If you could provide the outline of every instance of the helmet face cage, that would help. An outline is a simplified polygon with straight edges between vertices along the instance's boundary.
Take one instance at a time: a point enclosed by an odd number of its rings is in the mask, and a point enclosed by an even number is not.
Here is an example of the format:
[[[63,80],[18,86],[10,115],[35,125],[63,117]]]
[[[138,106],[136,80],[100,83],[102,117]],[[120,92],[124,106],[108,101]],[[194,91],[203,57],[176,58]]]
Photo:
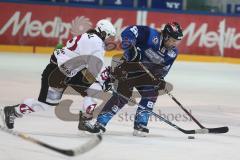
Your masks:
[[[176,22],[171,22],[173,23],[167,23],[164,28],[163,31],[163,35],[165,40],[169,39],[169,37],[171,37],[177,40],[181,40],[183,37],[182,29],[180,25]]]

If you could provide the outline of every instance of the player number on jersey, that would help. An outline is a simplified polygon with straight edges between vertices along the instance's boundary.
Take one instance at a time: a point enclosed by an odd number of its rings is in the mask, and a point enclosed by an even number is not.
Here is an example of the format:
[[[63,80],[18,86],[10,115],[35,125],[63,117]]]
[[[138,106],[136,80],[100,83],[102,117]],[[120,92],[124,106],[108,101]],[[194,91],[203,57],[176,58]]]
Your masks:
[[[154,103],[152,101],[148,101],[147,106],[149,108],[153,108]]]
[[[80,35],[78,36],[77,36],[73,38],[69,41],[67,43],[67,48],[72,51],[75,51],[76,47],[77,49],[77,44],[81,37],[81,35]]]
[[[133,26],[133,27],[129,29],[132,31],[136,38],[138,37],[138,30],[136,26]]]

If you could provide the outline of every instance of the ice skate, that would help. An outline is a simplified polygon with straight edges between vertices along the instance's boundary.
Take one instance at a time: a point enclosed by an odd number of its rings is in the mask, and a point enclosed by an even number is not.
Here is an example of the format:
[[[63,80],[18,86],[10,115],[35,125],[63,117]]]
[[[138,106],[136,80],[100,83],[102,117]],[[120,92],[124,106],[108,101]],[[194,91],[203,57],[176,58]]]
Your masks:
[[[88,118],[85,116],[84,115],[80,110],[79,116],[79,120],[78,129],[84,131],[88,131],[94,128],[94,127],[90,122],[90,120],[93,118]]]
[[[19,106],[17,105],[13,106],[9,106],[3,107],[1,109],[1,117],[3,121],[3,124],[9,129],[13,129],[14,127],[14,121],[17,116],[16,115],[15,107]]]
[[[146,126],[139,124],[134,126],[133,136],[146,137],[149,132],[149,130]]]

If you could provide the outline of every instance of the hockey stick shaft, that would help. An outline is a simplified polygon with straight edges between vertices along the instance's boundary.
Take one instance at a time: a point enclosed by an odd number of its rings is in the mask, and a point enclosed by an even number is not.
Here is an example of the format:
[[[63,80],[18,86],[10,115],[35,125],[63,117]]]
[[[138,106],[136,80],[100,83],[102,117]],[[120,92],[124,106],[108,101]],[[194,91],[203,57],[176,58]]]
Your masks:
[[[193,116],[187,109],[183,107],[183,106],[171,93],[167,92],[167,93],[172,100],[187,114],[200,128],[207,128],[205,127],[201,124],[200,123],[198,120],[197,121],[195,117],[193,117]]]
[[[89,151],[99,144],[100,143],[102,139],[101,135],[98,135],[93,138],[80,146],[72,149],[63,149],[53,146],[41,141],[29,136],[29,135],[22,133],[17,131],[11,130],[5,127],[0,125],[0,130],[6,133],[8,133],[12,135],[20,138],[33,143],[36,144],[37,144],[43,147],[51,150],[62,154],[68,156],[74,156],[82,154]]]

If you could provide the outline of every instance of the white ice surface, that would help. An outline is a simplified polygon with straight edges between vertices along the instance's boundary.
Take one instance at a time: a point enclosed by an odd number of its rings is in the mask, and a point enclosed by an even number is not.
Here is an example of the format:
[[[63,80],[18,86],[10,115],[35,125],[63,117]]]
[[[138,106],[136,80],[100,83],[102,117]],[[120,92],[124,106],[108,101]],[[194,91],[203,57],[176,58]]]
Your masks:
[[[65,159],[70,160],[122,160],[189,160],[240,160],[240,153],[239,155],[240,140],[240,65],[212,63],[202,63],[176,62],[170,72],[166,79],[175,86],[172,93],[186,108],[191,109],[192,114],[203,124],[208,127],[229,126],[230,130],[228,133],[216,135],[195,135],[195,140],[187,139],[188,136],[162,122],[157,121],[154,119],[149,122],[150,133],[147,138],[132,137],[133,125],[132,119],[137,107],[127,106],[111,121],[107,127],[107,131],[101,144],[86,154],[72,158],[67,157],[7,134],[0,131],[0,160],[61,160]],[[40,87],[41,72],[49,61],[49,55],[15,54],[7,54],[1,53],[0,58],[0,106],[19,104],[23,99],[33,97],[37,98]],[[91,137],[77,131],[77,121],[73,122],[67,122],[60,120],[54,115],[54,108],[46,112],[36,113],[16,120],[15,130],[23,132],[50,144],[65,148],[72,148],[84,143]],[[154,110],[159,114],[159,110],[173,122],[186,129],[193,129],[198,128],[193,122],[183,117],[186,116],[176,104],[167,96],[160,96]],[[72,107],[72,112],[77,113],[81,105],[81,97],[77,96],[64,96],[63,99],[70,98],[75,101]]]

